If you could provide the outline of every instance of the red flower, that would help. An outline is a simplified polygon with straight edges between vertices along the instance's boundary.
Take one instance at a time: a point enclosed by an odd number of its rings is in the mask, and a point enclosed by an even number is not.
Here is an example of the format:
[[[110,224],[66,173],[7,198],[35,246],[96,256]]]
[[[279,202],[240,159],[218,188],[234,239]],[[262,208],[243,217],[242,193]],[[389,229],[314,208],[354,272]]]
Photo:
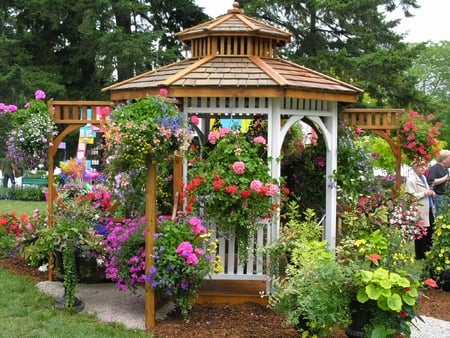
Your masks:
[[[401,318],[405,319],[408,318],[408,313],[406,311],[402,310],[401,310],[399,314],[400,314]]]
[[[430,278],[429,278],[424,281],[424,283],[425,285],[433,288],[438,288],[438,285],[435,280],[434,280]]]
[[[231,186],[227,186],[225,189],[226,192],[231,194],[235,193],[238,189],[238,186],[236,185],[229,185]]]
[[[251,195],[251,193],[247,190],[242,190],[240,193],[240,197],[243,199],[248,199]]]
[[[371,262],[376,263],[377,263],[381,260],[381,256],[379,254],[373,253],[371,254],[370,254],[368,258]]]

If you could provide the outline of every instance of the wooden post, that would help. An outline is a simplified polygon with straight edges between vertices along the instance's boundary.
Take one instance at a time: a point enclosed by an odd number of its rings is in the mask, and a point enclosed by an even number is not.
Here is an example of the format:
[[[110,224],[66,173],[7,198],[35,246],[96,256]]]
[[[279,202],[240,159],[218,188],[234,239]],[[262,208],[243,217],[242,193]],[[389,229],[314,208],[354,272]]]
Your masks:
[[[146,198],[145,210],[146,218],[146,235],[145,240],[146,262],[146,275],[149,275],[150,267],[154,265],[154,260],[152,256],[154,243],[154,235],[156,231],[157,217],[157,183],[156,174],[157,176],[156,163],[153,160],[148,166],[146,176],[146,190],[145,194]],[[156,324],[156,311],[155,290],[151,286],[149,282],[145,282],[145,326],[147,330],[154,327]]]
[[[179,200],[180,196],[182,196],[182,190],[183,170],[183,157],[179,156],[180,155],[175,155],[173,165],[174,165],[173,170],[173,187],[174,205],[176,205],[178,210],[178,206],[182,205]],[[177,211],[176,209],[175,212]]]

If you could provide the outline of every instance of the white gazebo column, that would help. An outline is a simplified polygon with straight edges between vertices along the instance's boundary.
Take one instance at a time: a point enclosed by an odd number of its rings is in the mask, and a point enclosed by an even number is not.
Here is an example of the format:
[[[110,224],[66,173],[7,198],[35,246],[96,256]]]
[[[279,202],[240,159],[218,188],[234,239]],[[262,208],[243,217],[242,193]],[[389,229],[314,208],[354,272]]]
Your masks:
[[[281,150],[283,139],[281,135],[281,98],[272,98],[272,111],[268,115],[268,155],[271,159],[270,167],[270,171],[271,177],[275,179],[279,179],[281,175],[281,163],[279,160],[281,154]],[[276,240],[279,236],[280,220],[280,211],[278,210],[276,217],[272,218],[271,236],[270,241]]]
[[[329,134],[330,143],[327,147],[326,164],[327,162],[326,171],[326,217],[325,238],[328,242],[331,248],[334,250],[336,245],[336,234],[337,230],[336,228],[337,206],[336,197],[337,199],[337,188],[333,176],[337,168],[337,160],[338,124],[337,111],[331,116],[323,118]]]

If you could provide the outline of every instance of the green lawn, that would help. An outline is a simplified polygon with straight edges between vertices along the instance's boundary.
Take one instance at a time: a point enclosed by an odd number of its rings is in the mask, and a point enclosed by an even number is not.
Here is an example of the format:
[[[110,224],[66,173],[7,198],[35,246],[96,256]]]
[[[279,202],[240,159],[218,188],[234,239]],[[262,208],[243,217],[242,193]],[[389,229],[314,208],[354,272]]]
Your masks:
[[[39,291],[36,286],[25,277],[17,276],[10,274],[0,267],[0,279],[2,286],[0,294],[0,337],[106,337],[128,337],[132,338],[137,337],[151,337],[150,335],[140,330],[134,330],[128,329],[123,325],[111,323],[101,323],[95,316],[84,313],[71,314],[67,312],[53,309],[55,299]]]
[[[152,337],[142,330],[131,330],[120,324],[104,323],[100,322],[95,316],[84,313],[71,314],[67,312],[54,309],[55,299],[39,291],[32,281],[25,277],[11,274],[0,266],[0,282],[1,286],[0,297],[0,337],[69,337],[131,337]],[[0,200],[0,213],[15,211],[19,215],[25,213],[30,216],[35,209],[46,210],[47,202],[29,202],[9,200]]]
[[[0,213],[8,213],[14,211],[19,215],[23,214],[32,215],[33,211],[36,209],[47,211],[47,202],[26,201],[4,200],[0,200]]]

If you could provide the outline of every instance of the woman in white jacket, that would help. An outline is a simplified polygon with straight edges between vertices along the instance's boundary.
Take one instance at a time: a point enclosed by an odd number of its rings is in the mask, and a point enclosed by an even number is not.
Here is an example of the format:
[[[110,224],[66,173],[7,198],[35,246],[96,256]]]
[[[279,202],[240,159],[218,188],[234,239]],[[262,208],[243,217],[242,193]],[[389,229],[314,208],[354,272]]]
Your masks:
[[[427,168],[426,162],[422,161],[418,161],[412,163],[412,169],[407,179],[405,188],[406,192],[411,193],[419,204],[421,217],[427,227],[427,235],[415,240],[415,251],[416,259],[421,259],[425,258],[425,252],[429,250],[431,246],[431,241],[434,221],[433,208],[433,199],[435,196],[435,192],[430,188],[424,175]]]

